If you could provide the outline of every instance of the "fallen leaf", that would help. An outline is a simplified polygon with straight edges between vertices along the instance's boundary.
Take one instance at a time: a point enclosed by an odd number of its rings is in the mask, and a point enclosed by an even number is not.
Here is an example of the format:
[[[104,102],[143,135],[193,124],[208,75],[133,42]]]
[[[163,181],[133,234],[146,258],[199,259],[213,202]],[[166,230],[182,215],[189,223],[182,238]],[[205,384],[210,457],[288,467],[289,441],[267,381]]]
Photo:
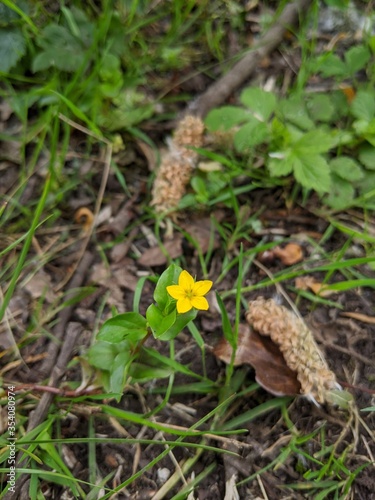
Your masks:
[[[43,296],[47,303],[52,303],[57,299],[57,295],[53,291],[51,276],[44,271],[40,270],[35,274],[25,283],[24,288],[31,296],[34,299],[38,299]]]
[[[235,356],[234,365],[237,366],[245,364],[249,364],[255,369],[256,375],[256,381],[266,390],[276,396],[291,395],[299,394],[301,387],[295,372],[288,367],[279,348],[270,338],[261,336],[248,325],[242,324],[239,326],[238,345]],[[216,346],[213,352],[218,358],[228,364],[230,363],[232,353],[232,349],[229,343],[223,338]]]
[[[327,297],[338,293],[338,291],[330,289],[329,285],[318,282],[314,277],[308,276],[305,276],[296,278],[295,283],[295,288],[302,290],[306,290],[310,289],[315,295],[322,297]]]
[[[273,252],[276,257],[280,259],[282,263],[289,266],[297,263],[303,260],[303,253],[302,249],[300,245],[295,243],[289,243],[283,248],[278,246],[273,249]]]
[[[157,266],[162,265],[167,263],[167,256],[169,256],[172,260],[182,255],[183,251],[182,248],[182,244],[183,236],[180,234],[176,234],[172,240],[168,240],[163,243],[164,249],[162,249],[159,245],[148,249],[144,252],[138,261],[139,264],[145,266]]]
[[[205,217],[198,220],[191,222],[187,224],[181,224],[181,226],[196,242],[199,247],[202,254],[206,254],[209,249],[212,244],[214,249],[218,248],[219,244],[219,239],[217,233],[214,229],[213,223],[211,219],[207,217]]]
[[[183,248],[182,243],[185,236],[180,233],[176,233],[172,239],[168,239],[163,242],[164,250],[158,245],[147,249],[142,255],[138,261],[139,264],[146,266],[155,266],[167,264],[167,255],[172,259],[179,257],[183,254]],[[211,247],[214,249],[218,248],[219,244],[219,239],[212,222],[208,217],[187,223],[181,223],[182,228],[193,240],[199,248],[200,251],[204,256]],[[216,219],[219,220],[221,216],[220,211],[216,215]]]

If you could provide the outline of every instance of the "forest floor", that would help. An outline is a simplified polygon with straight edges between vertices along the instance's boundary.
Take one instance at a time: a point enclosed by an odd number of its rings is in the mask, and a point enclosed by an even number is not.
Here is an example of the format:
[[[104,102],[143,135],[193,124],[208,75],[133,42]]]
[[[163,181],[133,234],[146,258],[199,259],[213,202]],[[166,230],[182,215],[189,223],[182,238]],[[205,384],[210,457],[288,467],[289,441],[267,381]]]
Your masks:
[[[165,50],[176,65],[161,76],[150,70],[139,86],[155,106],[152,112],[99,138],[92,122],[79,120],[78,112],[64,101],[65,110],[49,116],[48,129],[43,136],[49,101],[34,106],[29,75],[21,82],[7,78],[0,107],[2,143],[0,170],[1,222],[0,274],[3,323],[0,332],[0,372],[4,387],[0,414],[3,499],[12,497],[9,480],[9,403],[15,393],[17,450],[17,491],[12,498],[40,498],[223,499],[374,499],[374,431],[375,351],[375,226],[373,197],[359,190],[350,205],[342,209],[330,206],[316,189],[306,190],[292,175],[279,177],[265,173],[262,144],[250,160],[231,145],[218,148],[207,132],[196,172],[179,207],[169,219],[157,213],[151,203],[156,170],[181,110],[224,72],[224,63],[204,71],[194,69],[198,47],[179,65],[170,40]],[[246,330],[246,305],[261,296],[297,310],[313,334],[327,364],[348,400],[341,405],[315,401],[305,395],[290,395],[271,358],[234,367],[223,362],[216,346],[222,341],[225,324],[215,293],[222,298],[230,324]],[[100,369],[89,364],[88,353],[103,322],[116,313],[136,311],[143,315],[152,302],[156,279],[174,262],[198,279],[210,279],[214,285],[208,297],[209,309],[198,313],[193,330],[186,328],[170,343],[148,336],[118,398],[107,394],[108,380]],[[308,24],[298,36],[286,36],[279,47],[262,60],[251,78],[222,104],[236,104],[241,90],[249,85],[267,87],[283,96],[298,86],[304,51],[300,36],[311,29]],[[225,35],[218,45],[229,61],[245,39],[251,44],[262,30],[261,17],[272,13],[273,2],[256,2],[248,9],[245,27],[238,37],[226,11]],[[305,93],[340,91],[331,78],[315,74],[302,82]],[[141,27],[161,40],[174,11]],[[342,52],[361,42],[350,32],[340,48]],[[337,33],[319,34],[315,45],[327,46]],[[370,73],[360,70],[352,89],[354,94]],[[20,105],[30,98],[24,121]]]

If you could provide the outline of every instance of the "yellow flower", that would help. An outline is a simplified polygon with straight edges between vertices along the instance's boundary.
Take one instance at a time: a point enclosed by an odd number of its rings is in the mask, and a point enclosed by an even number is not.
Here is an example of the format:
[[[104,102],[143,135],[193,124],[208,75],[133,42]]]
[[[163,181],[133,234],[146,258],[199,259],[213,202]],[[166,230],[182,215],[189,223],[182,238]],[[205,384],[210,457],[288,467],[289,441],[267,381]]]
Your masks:
[[[192,276],[184,269],[180,274],[178,282],[178,285],[171,285],[166,287],[169,294],[173,298],[177,300],[177,313],[185,313],[194,308],[201,310],[207,310],[209,307],[208,300],[203,296],[208,293],[212,286],[213,282],[209,280],[204,280],[195,282]]]

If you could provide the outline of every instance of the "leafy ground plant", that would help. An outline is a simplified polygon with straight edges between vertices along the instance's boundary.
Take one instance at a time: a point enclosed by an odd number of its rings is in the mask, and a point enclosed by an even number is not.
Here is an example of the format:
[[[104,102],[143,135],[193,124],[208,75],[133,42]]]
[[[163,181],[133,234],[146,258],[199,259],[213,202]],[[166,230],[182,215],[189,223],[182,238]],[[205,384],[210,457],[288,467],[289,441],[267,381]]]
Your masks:
[[[339,209],[363,203],[364,196],[373,190],[371,181],[375,155],[375,148],[371,130],[375,111],[375,100],[372,92],[360,89],[349,105],[345,100],[344,94],[340,91],[298,97],[295,95],[279,101],[274,93],[257,88],[247,88],[240,95],[241,107],[227,106],[210,111],[205,122],[211,131],[233,133],[234,146],[240,154],[251,154],[251,158],[262,157],[265,167],[273,178],[283,177],[292,174],[298,183],[307,190],[315,190],[330,207]],[[345,130],[340,129],[337,118],[346,119]],[[364,204],[368,206],[368,198]]]
[[[128,377],[143,380],[151,375],[153,379],[157,375],[153,366],[148,369],[148,375],[142,372],[142,367],[134,362],[138,355],[142,345],[151,333],[158,340],[170,342],[196,317],[198,310],[208,310],[208,301],[204,296],[210,289],[213,281],[207,280],[195,282],[190,274],[175,265],[170,265],[160,277],[156,285],[153,297],[156,302],[148,307],[145,317],[136,312],[130,312],[118,315],[104,323],[98,335],[98,342],[92,346],[88,354],[88,358],[91,364],[103,370],[108,374],[109,384],[104,384],[104,388],[111,393],[117,393],[119,400]],[[158,358],[156,351],[153,357]],[[147,356],[151,356],[150,350]]]
[[[157,167],[170,134],[181,112],[193,109],[196,98],[240,60],[254,41],[295,4],[291,2],[173,1],[31,2],[4,0],[0,3],[0,141],[0,378],[0,448],[1,498],[9,499],[15,479],[15,498],[165,498],[268,498],[272,500],[291,498],[372,498],[374,442],[373,382],[374,292],[374,35],[365,28],[374,15],[370,2],[311,2],[298,17],[301,24],[281,39],[278,49],[259,60],[250,83],[235,91],[205,118],[210,134],[201,133],[202,141],[188,149],[192,176],[179,205],[166,216],[152,208],[152,192]],[[338,406],[300,396],[299,379],[271,344],[246,321],[246,312],[260,297],[307,325],[299,330],[314,337],[338,386]],[[330,13],[349,22],[327,33],[322,26]],[[10,432],[16,432],[15,446],[9,447]],[[225,357],[217,354],[224,337]]]

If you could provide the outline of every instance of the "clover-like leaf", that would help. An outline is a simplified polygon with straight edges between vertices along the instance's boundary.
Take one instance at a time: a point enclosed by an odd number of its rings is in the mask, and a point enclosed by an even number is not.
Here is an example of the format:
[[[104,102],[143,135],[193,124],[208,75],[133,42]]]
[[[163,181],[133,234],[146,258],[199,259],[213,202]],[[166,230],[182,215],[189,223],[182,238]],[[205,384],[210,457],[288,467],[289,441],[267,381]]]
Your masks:
[[[17,28],[10,28],[6,29],[2,28],[0,31],[0,71],[5,72],[9,72],[10,69],[16,65],[16,64],[26,52],[26,46],[25,39],[22,33],[22,31]]]
[[[205,119],[205,123],[209,130],[214,131],[222,130],[226,131],[237,125],[238,125],[247,121],[249,117],[249,112],[240,107],[230,106],[224,106],[210,111]]]
[[[337,210],[341,210],[351,205],[354,198],[355,191],[353,186],[349,181],[337,176],[338,175],[333,174],[332,179],[332,185],[329,192],[327,196],[324,200],[329,206]]]
[[[277,101],[274,93],[266,91],[258,87],[251,87],[246,89],[241,93],[240,100],[243,104],[251,110],[256,118],[260,121],[267,121],[275,110]]]
[[[264,142],[269,135],[268,126],[264,123],[259,121],[253,117],[237,131],[234,137],[234,144],[236,148],[239,152],[246,152],[251,148]]]
[[[360,90],[355,97],[352,102],[351,111],[355,118],[368,122],[374,117],[375,113],[375,98],[373,92],[364,91]]]
[[[331,182],[329,167],[325,159],[320,155],[314,154],[309,155],[301,155],[296,158],[293,167],[294,175],[296,179],[300,184],[308,189],[313,189],[320,193],[328,192],[330,190]]]
[[[360,161],[367,169],[371,170],[375,170],[375,148],[374,146],[369,144],[365,144],[360,148],[359,155],[359,159]]]
[[[334,159],[330,161],[330,165],[331,171],[339,177],[348,181],[357,181],[364,177],[363,171],[360,165],[353,159],[349,157],[345,156],[341,156]]]

